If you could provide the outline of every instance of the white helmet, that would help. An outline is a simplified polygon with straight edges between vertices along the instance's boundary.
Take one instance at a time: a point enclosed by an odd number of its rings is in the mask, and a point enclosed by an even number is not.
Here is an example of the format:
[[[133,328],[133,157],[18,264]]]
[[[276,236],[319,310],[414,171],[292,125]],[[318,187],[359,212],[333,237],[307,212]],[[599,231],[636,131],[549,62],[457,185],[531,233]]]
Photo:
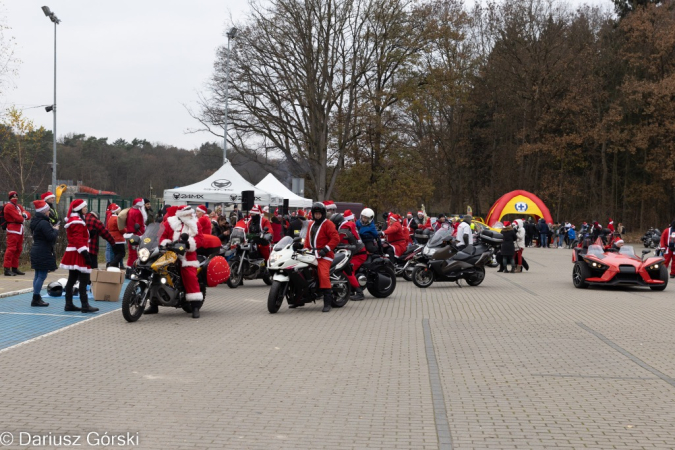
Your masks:
[[[371,208],[366,208],[361,211],[361,223],[365,225],[367,225],[371,223],[374,217],[374,212]]]

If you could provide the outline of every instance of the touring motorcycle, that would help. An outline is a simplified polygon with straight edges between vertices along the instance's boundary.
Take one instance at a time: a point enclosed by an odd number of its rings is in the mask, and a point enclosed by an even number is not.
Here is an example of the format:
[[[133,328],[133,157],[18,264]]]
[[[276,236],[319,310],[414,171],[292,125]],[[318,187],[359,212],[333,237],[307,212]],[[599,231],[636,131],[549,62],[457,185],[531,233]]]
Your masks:
[[[475,245],[470,245],[460,250],[453,242],[452,231],[441,229],[430,239],[422,253],[429,259],[424,263],[418,264],[412,274],[413,283],[419,288],[426,288],[432,285],[434,281],[448,281],[457,282],[463,278],[471,286],[479,286],[485,278],[485,267],[491,260],[494,253],[494,245],[500,244],[502,240],[501,234],[490,231],[481,231],[481,242]]]
[[[231,234],[230,241],[230,251],[227,252],[226,258],[231,268],[231,275],[227,282],[228,287],[232,288],[236,288],[242,283],[244,279],[249,280],[262,279],[268,285],[272,285],[271,275],[268,270],[267,263],[258,250],[258,245],[269,245],[272,237],[268,232],[267,227],[261,234],[250,234],[246,235],[243,230],[239,228],[234,228]]]
[[[649,229],[641,239],[645,248],[656,248],[660,246],[661,232],[657,229],[653,228],[649,228]]]
[[[315,255],[315,249],[303,249],[302,238],[286,236],[275,245],[269,259],[269,271],[273,274],[272,283],[268,297],[268,311],[273,314],[278,312],[285,299],[289,306],[300,306],[323,298],[323,294],[319,288],[319,283],[317,270],[319,261]],[[352,252],[346,248],[335,251],[335,256],[330,268],[330,276],[333,300],[332,307],[339,308],[347,304],[351,291],[348,280],[343,271],[349,264]]]

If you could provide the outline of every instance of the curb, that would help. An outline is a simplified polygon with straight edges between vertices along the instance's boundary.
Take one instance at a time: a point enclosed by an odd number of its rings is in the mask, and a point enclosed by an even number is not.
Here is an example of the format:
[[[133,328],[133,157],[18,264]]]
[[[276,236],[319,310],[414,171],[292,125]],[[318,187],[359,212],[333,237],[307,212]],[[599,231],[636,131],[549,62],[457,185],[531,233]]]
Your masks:
[[[16,295],[28,293],[33,292],[33,288],[25,288],[27,289],[22,289],[20,290],[2,293],[0,293],[0,299],[3,298],[10,297]]]

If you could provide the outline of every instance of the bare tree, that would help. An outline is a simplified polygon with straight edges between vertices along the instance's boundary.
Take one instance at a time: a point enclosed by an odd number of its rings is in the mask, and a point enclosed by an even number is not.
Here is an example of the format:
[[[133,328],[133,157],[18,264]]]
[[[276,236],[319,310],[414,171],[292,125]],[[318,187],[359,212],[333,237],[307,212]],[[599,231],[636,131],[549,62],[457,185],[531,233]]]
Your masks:
[[[238,36],[236,45],[231,55],[231,82],[229,86],[229,116],[234,130],[229,138],[235,151],[257,154],[281,153],[290,163],[291,169],[295,174],[308,176],[315,198],[322,200],[330,197],[338,175],[344,164],[345,153],[358,136],[355,118],[358,90],[369,63],[363,38],[364,19],[369,14],[370,0],[274,0],[264,5],[251,4],[251,16]],[[223,125],[226,49],[219,51],[215,76],[209,86],[209,97],[201,102],[202,110],[199,119],[209,130]]]

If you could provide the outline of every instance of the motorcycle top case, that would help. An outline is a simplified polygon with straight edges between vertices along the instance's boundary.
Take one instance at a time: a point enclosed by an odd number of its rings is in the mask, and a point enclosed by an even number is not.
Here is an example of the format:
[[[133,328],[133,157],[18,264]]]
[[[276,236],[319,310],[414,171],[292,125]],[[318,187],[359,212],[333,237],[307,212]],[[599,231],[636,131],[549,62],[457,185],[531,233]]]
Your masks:
[[[485,230],[480,233],[480,238],[486,242],[489,242],[495,244],[501,244],[503,241],[503,235],[500,233],[489,230]]]
[[[215,287],[222,283],[226,282],[230,276],[230,267],[224,257],[220,256],[216,256],[211,259],[207,267],[206,279],[208,287]]]

